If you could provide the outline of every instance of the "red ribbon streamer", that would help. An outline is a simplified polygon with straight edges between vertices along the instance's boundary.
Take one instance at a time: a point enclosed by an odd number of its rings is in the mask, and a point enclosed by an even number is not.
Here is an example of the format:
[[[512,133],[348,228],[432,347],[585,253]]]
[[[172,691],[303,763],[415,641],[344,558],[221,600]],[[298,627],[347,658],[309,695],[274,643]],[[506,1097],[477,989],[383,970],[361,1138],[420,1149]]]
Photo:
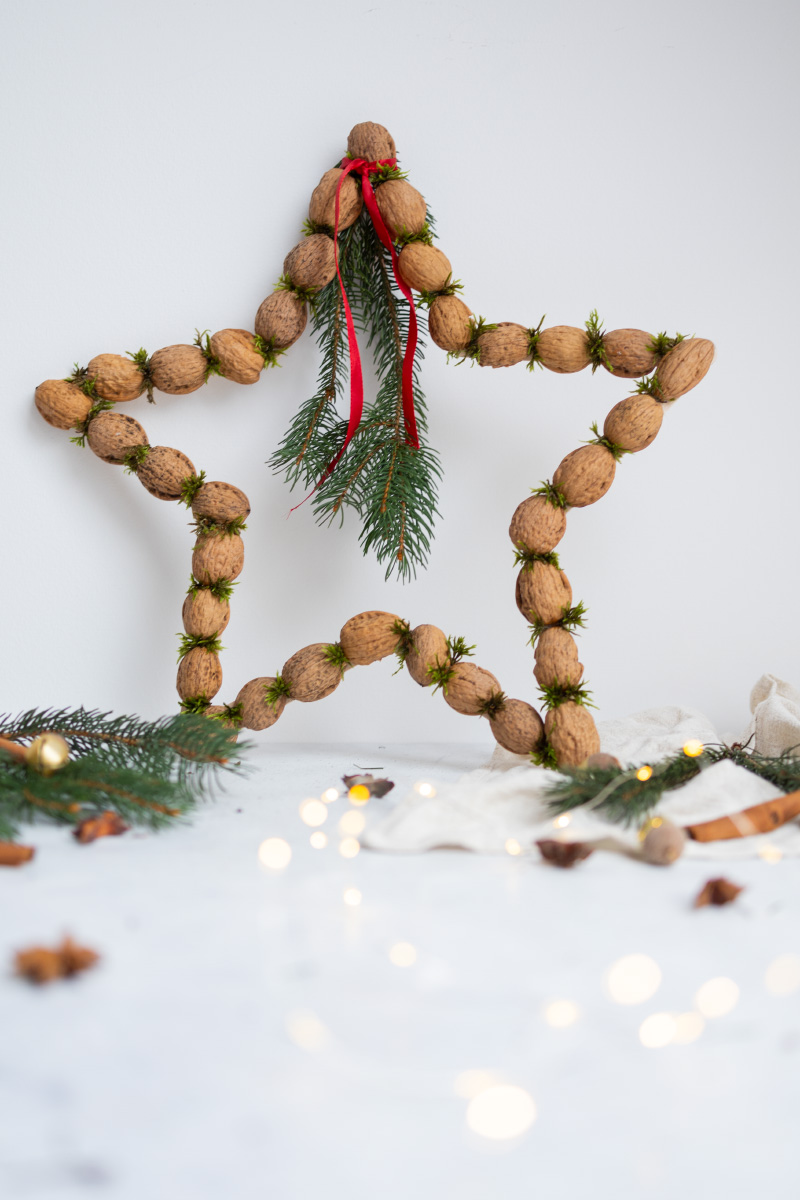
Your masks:
[[[350,362],[350,413],[344,443],[327,467],[316,486],[315,491],[330,476],[346,451],[361,421],[364,401],[362,368],[354,321],[340,269],[338,239],[340,219],[340,197],[342,185],[350,173],[354,171],[361,175],[363,199],[379,239],[390,253],[394,275],[398,288],[409,303],[409,328],[402,369],[402,402],[407,446],[420,448],[415,413],[413,368],[418,336],[415,306],[411,292],[399,273],[398,261],[393,242],[380,213],[369,176],[381,166],[396,166],[396,158],[375,161],[345,158],[341,162],[342,173],[339,179],[335,196],[334,247],[336,271],[339,281],[346,320]]]

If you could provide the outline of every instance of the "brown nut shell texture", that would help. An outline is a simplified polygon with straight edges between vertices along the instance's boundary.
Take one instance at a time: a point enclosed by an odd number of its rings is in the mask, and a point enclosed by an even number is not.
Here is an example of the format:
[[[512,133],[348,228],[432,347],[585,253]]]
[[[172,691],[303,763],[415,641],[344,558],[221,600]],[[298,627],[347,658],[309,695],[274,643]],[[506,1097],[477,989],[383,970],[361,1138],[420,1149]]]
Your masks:
[[[518,609],[529,622],[550,625],[560,621],[564,612],[572,603],[572,589],[566,574],[561,570],[547,563],[537,562],[532,565],[522,568],[518,575],[516,596]]]
[[[501,711],[490,720],[490,726],[496,741],[504,748],[515,754],[526,755],[540,748],[544,737],[544,724],[538,712],[529,703],[515,699],[507,699]]]
[[[210,701],[222,687],[222,667],[217,654],[202,647],[194,647],[182,658],[178,669],[177,690],[182,700],[204,697]]]
[[[509,535],[513,545],[518,549],[540,554],[551,553],[565,535],[567,524],[566,512],[561,508],[553,505],[543,496],[531,496],[520,503],[513,515],[509,528]]]
[[[138,446],[148,444],[147,434],[141,424],[133,418],[113,410],[99,412],[89,423],[87,435],[88,445],[96,455],[109,464],[121,465],[129,451]]]
[[[236,704],[242,704],[242,727],[257,731],[271,727],[280,717],[287,703],[287,697],[281,695],[276,698],[274,703],[267,701],[267,692],[276,682],[275,677],[259,677],[250,681],[241,689],[236,698]]]
[[[77,385],[64,380],[47,380],[36,388],[34,396],[36,408],[47,423],[56,428],[64,430],[75,428],[85,420],[92,406],[92,401]]]
[[[428,293],[440,292],[451,280],[452,268],[449,260],[443,252],[436,247],[420,242],[411,242],[402,249],[398,257],[398,265],[401,276],[408,286],[415,290]]]
[[[333,168],[324,174],[312,194],[309,206],[309,219],[314,224],[333,229],[335,220],[335,206],[336,194],[343,171],[339,168]],[[362,195],[356,180],[352,175],[348,175],[342,184],[339,195],[339,227],[340,231],[350,227],[357,219],[363,207]]]
[[[524,326],[510,322],[501,322],[493,329],[487,330],[478,337],[477,342],[479,353],[478,361],[481,366],[494,368],[507,367],[523,362],[529,357],[529,332]]]
[[[224,532],[201,534],[194,546],[192,561],[192,572],[195,579],[202,584],[210,584],[224,580],[235,580],[241,572],[244,564],[244,548],[243,539],[237,534],[228,534]]]
[[[160,349],[150,357],[150,373],[153,386],[158,390],[166,394],[177,395],[186,395],[198,390],[207,382],[208,362],[201,348],[197,345],[177,344]]]
[[[548,712],[545,722],[545,731],[548,742],[555,753],[559,765],[577,766],[590,755],[598,752],[600,748],[600,739],[593,719],[587,708],[571,701],[567,701]]]
[[[501,692],[500,684],[490,672],[474,664],[462,661],[455,664],[444,691],[446,702],[456,711],[465,715],[479,715],[484,704],[493,696]]]
[[[412,649],[406,656],[404,665],[415,682],[424,687],[431,686],[430,671],[438,667],[446,667],[450,661],[448,644],[446,636],[442,630],[435,626],[427,624],[423,624],[413,629],[411,635]]]
[[[310,645],[296,652],[286,663],[282,669],[281,676],[290,689],[291,699],[303,702],[312,702],[325,698],[337,688],[342,678],[340,667],[329,662],[325,656],[328,645],[324,643]]]
[[[654,351],[648,348],[653,340],[653,335],[641,330],[628,328],[611,331],[603,335],[602,343],[608,363],[603,360],[603,366],[608,370],[610,366],[613,375],[623,378],[637,378],[651,373],[656,367],[657,357]]]
[[[369,611],[357,615],[346,622],[340,632],[340,644],[349,662],[353,665],[369,665],[394,653],[398,644],[399,636],[395,629],[400,619],[397,615],[381,611]]]
[[[96,395],[103,399],[116,403],[134,400],[144,392],[145,383],[143,375],[138,365],[129,358],[119,355],[106,353],[95,356],[89,363],[87,367],[88,378],[93,381]]]
[[[278,349],[288,348],[297,341],[305,329],[307,321],[306,304],[290,291],[278,289],[263,301],[258,310],[255,322],[255,332],[266,342]]]
[[[664,409],[662,403],[645,394],[626,397],[612,408],[606,417],[603,430],[603,436],[622,449],[631,452],[637,452],[649,446],[658,434],[663,420]]]
[[[196,474],[194,466],[187,456],[177,449],[163,446],[151,447],[146,457],[136,470],[139,480],[149,493],[157,498],[167,501],[173,501],[181,498],[183,482]]]
[[[579,662],[577,645],[570,633],[563,628],[557,626],[543,630],[536,642],[534,676],[541,687],[548,687],[556,685],[577,687],[583,676],[583,665]]]
[[[563,459],[553,476],[553,482],[561,491],[570,507],[583,507],[593,504],[605,495],[614,480],[616,465],[615,456],[603,445],[585,445],[573,451]]]
[[[335,274],[335,255],[333,239],[324,234],[312,234],[299,243],[289,252],[284,261],[284,273],[289,276],[294,286],[302,290],[321,289],[331,282]]]
[[[258,382],[264,366],[264,359],[255,346],[253,334],[245,330],[237,329],[225,329],[214,334],[210,339],[211,353],[219,360],[219,369],[224,377],[243,385],[249,385]]]
[[[690,338],[680,342],[667,352],[657,368],[655,379],[661,400],[671,400],[681,397],[698,384],[704,377],[712,364],[715,353],[715,346],[710,340],[699,338]]]
[[[187,634],[193,637],[208,638],[221,634],[227,626],[230,618],[230,603],[217,597],[207,589],[200,589],[185,597],[182,613],[184,628]]]
[[[466,348],[472,336],[471,311],[461,299],[454,295],[442,295],[435,298],[429,310],[429,333],[435,344],[450,353],[455,353]]]

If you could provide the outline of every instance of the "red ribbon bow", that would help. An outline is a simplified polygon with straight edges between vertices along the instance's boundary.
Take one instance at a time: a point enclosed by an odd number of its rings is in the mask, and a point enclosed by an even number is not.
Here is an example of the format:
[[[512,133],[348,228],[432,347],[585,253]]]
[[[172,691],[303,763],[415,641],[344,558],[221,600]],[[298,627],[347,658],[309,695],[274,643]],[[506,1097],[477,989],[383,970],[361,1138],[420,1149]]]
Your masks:
[[[394,158],[377,161],[345,157],[341,163],[342,173],[338,182],[335,198],[334,247],[336,270],[340,285],[347,326],[350,363],[350,414],[344,443],[319,480],[317,488],[329,477],[344,454],[360,423],[363,411],[363,381],[360,354],[350,306],[340,269],[338,239],[340,219],[340,196],[343,183],[351,172],[357,172],[362,178],[362,196],[379,240],[390,252],[395,279],[400,290],[409,303],[409,328],[402,369],[402,398],[406,443],[415,448],[419,448],[414,402],[413,366],[418,337],[415,307],[411,292],[399,273],[397,257],[393,242],[378,208],[370,177],[379,167],[397,165]]]

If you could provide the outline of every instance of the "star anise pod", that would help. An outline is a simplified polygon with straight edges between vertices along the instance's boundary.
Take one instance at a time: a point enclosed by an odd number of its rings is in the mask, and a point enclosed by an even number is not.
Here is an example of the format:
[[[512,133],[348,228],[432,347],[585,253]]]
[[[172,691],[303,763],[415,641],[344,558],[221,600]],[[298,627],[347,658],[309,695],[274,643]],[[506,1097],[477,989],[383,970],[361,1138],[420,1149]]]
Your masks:
[[[19,952],[15,955],[15,967],[16,973],[38,984],[48,983],[58,978],[69,977],[89,968],[98,961],[99,955],[89,948],[80,946],[66,935],[59,946],[52,948],[38,946]]]
[[[708,880],[697,896],[694,905],[695,909],[709,905],[722,906],[735,900],[743,888],[722,877]]]
[[[585,860],[593,853],[593,848],[585,844],[577,842],[566,842],[555,839],[543,839],[536,842],[543,859],[556,866],[563,868],[571,868],[578,862]]]
[[[98,815],[84,818],[74,829],[73,834],[78,842],[85,844],[102,837],[120,835],[129,830],[130,826],[124,822],[118,814],[112,811],[106,811]]]

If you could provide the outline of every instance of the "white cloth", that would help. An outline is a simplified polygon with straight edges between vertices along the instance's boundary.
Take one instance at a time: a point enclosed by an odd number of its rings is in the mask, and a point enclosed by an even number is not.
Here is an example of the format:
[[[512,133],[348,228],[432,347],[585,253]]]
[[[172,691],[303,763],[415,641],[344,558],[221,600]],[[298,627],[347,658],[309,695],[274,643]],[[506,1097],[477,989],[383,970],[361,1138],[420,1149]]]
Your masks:
[[[423,797],[413,791],[398,802],[391,812],[363,834],[363,844],[376,851],[415,852],[443,847],[456,847],[484,853],[504,852],[508,838],[517,840],[525,851],[539,838],[560,837],[568,841],[603,842],[623,851],[637,848],[638,832],[612,823],[593,810],[575,809],[566,827],[556,827],[547,806],[548,787],[554,772],[533,766],[527,759],[497,747],[486,767],[467,773],[456,783],[436,787],[436,796]],[[624,765],[657,761],[680,750],[690,738],[710,744],[722,741],[706,717],[694,710],[671,706],[648,710],[623,719],[598,723],[602,750],[616,756]],[[659,814],[683,826],[720,817],[766,801],[781,793],[777,787],[727,760],[703,770],[700,775],[681,788],[665,792],[658,808]],[[775,755],[800,747],[800,691],[770,675],[763,675],[752,690],[750,701],[752,722],[740,739],[762,754]],[[800,823],[793,821],[768,834],[711,843],[687,842],[685,854],[700,858],[741,858],[776,852],[800,856]]]

